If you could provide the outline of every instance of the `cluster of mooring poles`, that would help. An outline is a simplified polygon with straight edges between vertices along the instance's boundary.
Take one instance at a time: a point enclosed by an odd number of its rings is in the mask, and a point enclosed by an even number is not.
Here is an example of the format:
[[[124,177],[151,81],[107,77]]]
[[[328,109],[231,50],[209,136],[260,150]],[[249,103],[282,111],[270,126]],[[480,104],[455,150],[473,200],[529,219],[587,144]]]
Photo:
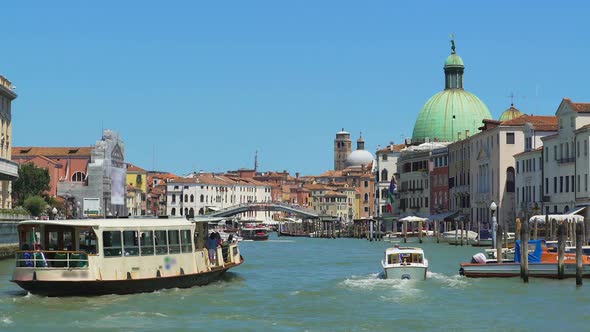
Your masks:
[[[565,275],[565,248],[568,240],[575,246],[576,250],[575,261],[576,259],[576,285],[580,287],[583,283],[583,246],[586,238],[586,229],[584,221],[573,218],[570,219],[566,218],[561,220],[551,219],[545,223],[545,241],[557,241],[558,260],[557,273],[557,279],[564,279]],[[531,221],[525,219],[522,223],[517,218],[517,235],[523,244],[527,244],[530,239],[531,233]],[[529,280],[528,251],[528,245],[520,245],[521,252],[520,273],[522,280],[527,284]],[[538,239],[539,229],[537,217],[532,220],[533,225],[532,233],[534,240]],[[497,251],[498,263],[502,264],[502,249],[501,242],[497,240]],[[497,234],[502,234],[499,229]]]
[[[371,241],[383,241],[383,233],[381,230],[383,224],[383,220],[379,219],[358,219],[353,221],[352,234],[350,235],[354,238],[365,239]]]

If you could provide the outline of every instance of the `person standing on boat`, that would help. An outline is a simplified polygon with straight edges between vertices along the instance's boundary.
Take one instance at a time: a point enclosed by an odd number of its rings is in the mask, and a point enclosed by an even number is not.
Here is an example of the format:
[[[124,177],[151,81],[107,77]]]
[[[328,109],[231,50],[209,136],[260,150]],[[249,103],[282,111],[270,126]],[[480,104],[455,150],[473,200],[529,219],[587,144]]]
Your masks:
[[[215,261],[216,252],[218,244],[218,241],[214,232],[212,232],[208,238],[206,242],[206,246],[208,250],[209,260],[212,265]]]

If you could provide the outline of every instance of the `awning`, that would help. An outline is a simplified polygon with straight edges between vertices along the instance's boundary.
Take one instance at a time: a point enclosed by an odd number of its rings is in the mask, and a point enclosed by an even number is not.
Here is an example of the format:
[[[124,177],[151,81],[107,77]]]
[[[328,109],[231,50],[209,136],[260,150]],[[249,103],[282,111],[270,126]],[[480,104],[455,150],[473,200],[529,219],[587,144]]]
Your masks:
[[[586,207],[587,206],[577,206],[572,209],[572,210],[567,213],[569,215],[573,215],[578,214],[583,211]]]
[[[460,213],[460,211],[452,211],[448,212],[445,212],[437,214],[431,215],[428,218],[428,219],[433,220],[445,220],[445,219],[454,217]]]

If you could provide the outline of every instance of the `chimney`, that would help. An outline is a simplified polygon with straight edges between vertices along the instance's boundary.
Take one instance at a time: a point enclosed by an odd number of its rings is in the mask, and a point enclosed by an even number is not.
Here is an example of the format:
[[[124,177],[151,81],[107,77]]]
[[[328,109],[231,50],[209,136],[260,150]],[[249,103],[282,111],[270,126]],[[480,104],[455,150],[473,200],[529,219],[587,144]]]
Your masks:
[[[462,138],[461,137],[461,132],[459,132],[457,133],[458,137],[457,135],[457,139],[459,142]]]
[[[465,130],[465,137],[466,139],[469,138],[469,132],[470,134],[469,130]]]
[[[299,179],[300,174],[301,173],[297,172],[295,174],[297,179],[298,177]]]

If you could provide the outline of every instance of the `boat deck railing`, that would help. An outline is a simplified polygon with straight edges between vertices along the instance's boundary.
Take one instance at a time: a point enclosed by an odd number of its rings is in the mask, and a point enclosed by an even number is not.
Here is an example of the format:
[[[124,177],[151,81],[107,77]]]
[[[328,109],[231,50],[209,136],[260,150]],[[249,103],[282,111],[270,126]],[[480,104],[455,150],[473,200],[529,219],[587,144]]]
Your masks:
[[[48,268],[88,268],[88,253],[81,251],[48,251],[36,250],[34,251],[17,251],[15,255],[16,261],[16,267]]]

